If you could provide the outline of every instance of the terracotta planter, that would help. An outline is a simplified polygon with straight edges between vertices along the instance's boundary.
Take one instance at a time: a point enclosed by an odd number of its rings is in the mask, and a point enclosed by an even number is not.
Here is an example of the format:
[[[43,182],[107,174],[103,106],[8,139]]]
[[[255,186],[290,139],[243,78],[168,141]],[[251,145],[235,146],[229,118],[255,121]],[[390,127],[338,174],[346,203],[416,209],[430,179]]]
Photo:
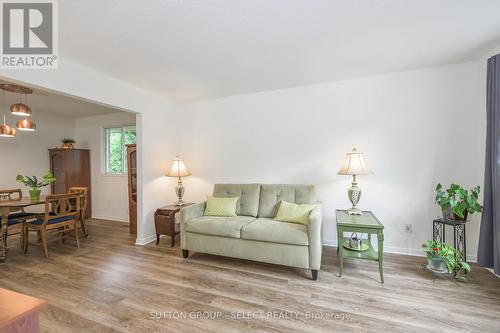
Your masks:
[[[62,147],[60,148],[67,149],[72,149],[74,148],[74,144],[72,143],[63,143]]]

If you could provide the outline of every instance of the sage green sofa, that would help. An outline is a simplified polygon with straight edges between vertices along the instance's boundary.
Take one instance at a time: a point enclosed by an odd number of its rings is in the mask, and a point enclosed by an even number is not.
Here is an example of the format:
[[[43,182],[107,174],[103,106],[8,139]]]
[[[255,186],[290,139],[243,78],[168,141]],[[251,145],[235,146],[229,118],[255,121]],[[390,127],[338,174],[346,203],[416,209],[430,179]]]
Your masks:
[[[230,184],[215,184],[213,193],[214,197],[238,197],[236,217],[204,216],[205,202],[182,208],[180,212],[180,235],[183,257],[187,258],[191,251],[238,258],[308,269],[312,271],[313,280],[317,280],[321,263],[322,245],[322,205],[316,202],[315,188],[311,185]],[[302,204],[317,204],[316,208],[311,212],[308,225],[274,221],[281,200]]]

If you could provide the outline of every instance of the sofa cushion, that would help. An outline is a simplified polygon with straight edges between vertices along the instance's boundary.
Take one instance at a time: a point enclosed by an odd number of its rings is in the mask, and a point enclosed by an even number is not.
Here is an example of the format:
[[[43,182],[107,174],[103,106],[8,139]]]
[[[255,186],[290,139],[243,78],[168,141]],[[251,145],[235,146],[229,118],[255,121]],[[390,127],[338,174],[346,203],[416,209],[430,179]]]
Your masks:
[[[309,216],[311,212],[316,206],[315,204],[297,204],[288,202],[284,200],[281,200],[276,216],[274,220],[278,221],[295,223],[299,223],[307,225],[309,221]]]
[[[231,217],[236,216],[236,209],[237,203],[239,199],[238,197],[216,197],[208,196],[207,199],[205,209],[203,215],[210,216],[214,216]]]
[[[278,243],[307,246],[309,244],[308,239],[308,230],[306,225],[301,224],[276,221],[269,218],[259,218],[254,221],[246,225],[242,228],[241,235],[241,239],[253,240]]]
[[[316,197],[314,185],[308,185],[286,184],[277,185],[263,184],[261,188],[260,200],[258,213],[258,217],[275,218],[281,200],[299,204],[316,204]]]
[[[203,216],[191,219],[186,222],[186,231],[191,232],[210,235],[221,236],[236,238],[241,238],[241,228],[255,220],[255,217],[243,216],[226,217],[210,216]]]
[[[237,204],[237,209],[236,211],[237,215],[251,216],[256,217],[258,213],[259,208],[260,184],[215,184],[213,194],[214,197],[239,197],[239,200]]]

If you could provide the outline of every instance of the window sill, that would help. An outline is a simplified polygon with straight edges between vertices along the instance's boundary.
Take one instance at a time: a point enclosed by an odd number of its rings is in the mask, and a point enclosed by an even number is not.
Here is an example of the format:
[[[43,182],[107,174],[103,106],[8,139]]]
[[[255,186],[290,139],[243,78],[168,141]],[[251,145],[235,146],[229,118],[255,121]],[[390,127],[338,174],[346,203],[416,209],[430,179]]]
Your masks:
[[[128,174],[126,173],[101,173],[101,177],[128,177]]]

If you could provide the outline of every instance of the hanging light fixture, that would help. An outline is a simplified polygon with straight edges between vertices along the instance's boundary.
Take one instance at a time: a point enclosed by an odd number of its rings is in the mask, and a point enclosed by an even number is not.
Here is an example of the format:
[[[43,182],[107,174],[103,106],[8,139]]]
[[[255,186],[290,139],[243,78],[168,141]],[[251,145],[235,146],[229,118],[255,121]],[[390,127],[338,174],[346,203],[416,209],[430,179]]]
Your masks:
[[[16,133],[15,129],[5,124],[5,113],[3,116],[3,123],[4,124],[0,125],[0,137],[15,137],[15,133]]]
[[[16,91],[14,91],[19,93],[20,99],[19,103],[14,103],[16,104],[11,105],[10,110],[13,115],[29,117],[31,114],[31,109],[27,104],[27,94],[31,92],[31,89],[22,87],[18,87]],[[24,93],[25,100],[23,104],[22,97]]]
[[[27,118],[19,120],[18,121],[16,125],[17,129],[23,131],[35,131],[36,127],[36,123],[34,123],[31,119]]]

